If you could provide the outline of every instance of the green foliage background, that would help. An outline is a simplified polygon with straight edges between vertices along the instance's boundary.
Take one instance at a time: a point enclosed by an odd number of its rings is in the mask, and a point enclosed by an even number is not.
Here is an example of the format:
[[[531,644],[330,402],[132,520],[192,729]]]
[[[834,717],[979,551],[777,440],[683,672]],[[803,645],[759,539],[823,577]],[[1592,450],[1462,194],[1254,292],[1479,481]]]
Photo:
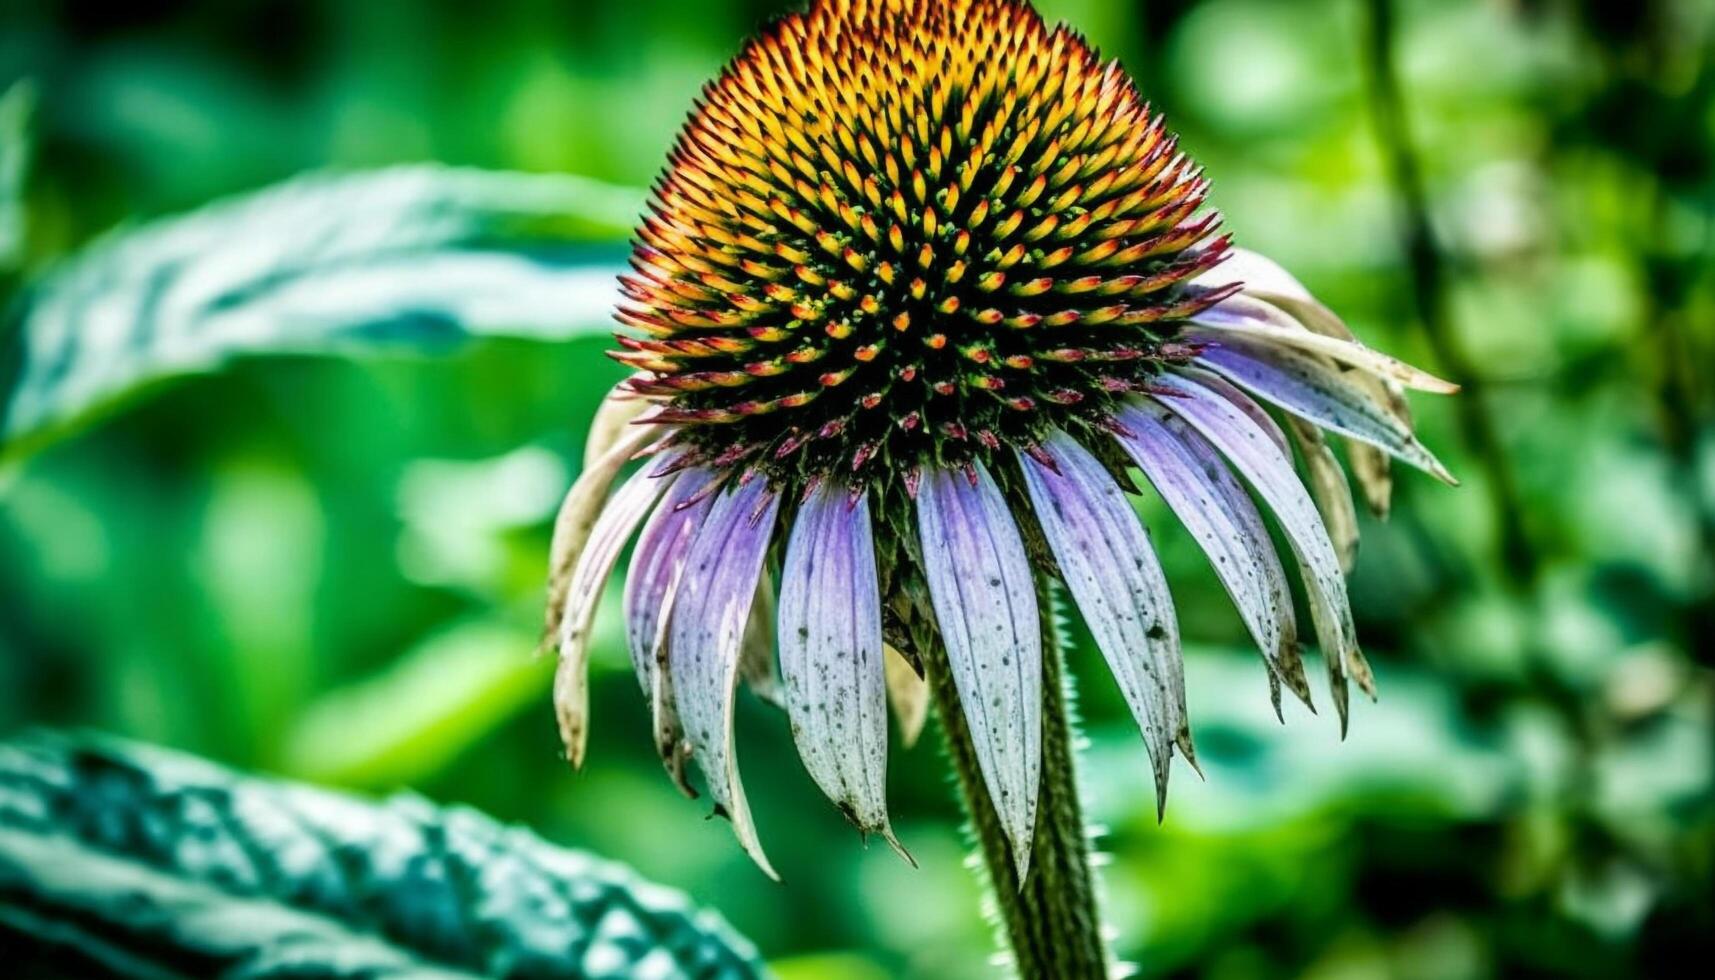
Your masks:
[[[1097,657],[1074,658],[1091,741],[1085,782],[1105,834],[1107,905],[1121,954],[1150,977],[1666,976],[1709,955],[1715,924],[1715,55],[1715,6],[1704,0],[1399,0],[1040,0],[1127,64],[1204,164],[1237,239],[1292,268],[1372,344],[1467,383],[1461,400],[1415,400],[1427,440],[1467,483],[1455,492],[1403,473],[1392,522],[1369,523],[1352,587],[1383,700],[1359,706],[1346,744],[1329,717],[1271,719],[1263,673],[1196,546],[1152,503],[1145,505],[1187,627],[1192,716],[1208,781],[1179,771],[1164,825],[1154,822],[1144,752]],[[120,400],[0,471],[0,727],[79,724],[197,752],[239,767],[377,794],[403,788],[526,824],[552,839],[621,860],[723,912],[788,979],[981,976],[992,942],[975,906],[946,769],[930,738],[892,763],[895,822],[921,869],[859,842],[806,779],[777,713],[745,703],[740,748],[760,827],[787,884],[772,885],[747,863],[723,825],[677,797],[653,758],[642,704],[611,618],[596,652],[591,764],[575,776],[561,763],[536,646],[550,515],[581,460],[581,428],[619,371],[601,356],[603,318],[555,311],[557,341],[516,336],[416,344],[409,329],[359,356],[258,358]],[[5,202],[15,163],[0,152],[0,287],[16,294],[103,232],[316,171],[421,162],[594,177],[588,208],[552,233],[566,265],[603,271],[624,261],[624,228],[695,94],[778,0],[503,0],[419,3],[11,0],[0,9],[0,127],[27,115],[34,159],[18,209]]]

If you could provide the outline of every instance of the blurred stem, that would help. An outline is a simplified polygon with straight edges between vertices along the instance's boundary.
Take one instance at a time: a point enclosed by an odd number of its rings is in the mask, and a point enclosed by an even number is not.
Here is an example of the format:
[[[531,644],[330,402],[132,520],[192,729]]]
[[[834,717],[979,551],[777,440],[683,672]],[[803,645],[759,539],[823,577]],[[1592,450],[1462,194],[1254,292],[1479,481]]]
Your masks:
[[[1540,561],[1526,530],[1525,513],[1514,474],[1493,422],[1487,386],[1454,331],[1448,297],[1449,275],[1444,257],[1435,240],[1421,168],[1409,128],[1397,72],[1393,0],[1366,0],[1370,108],[1400,212],[1402,242],[1409,265],[1413,302],[1430,347],[1448,375],[1465,390],[1454,402],[1461,431],[1485,477],[1493,519],[1500,535],[1503,560],[1516,586],[1533,582]]]
[[[1037,822],[1029,870],[1021,886],[1016,873],[1012,850],[990,799],[946,655],[928,616],[916,616],[914,640],[930,686],[973,835],[980,846],[993,901],[1006,934],[1019,976],[1031,980],[1104,980],[1110,974],[1090,866],[1086,831],[1076,786],[1073,718],[1066,690],[1061,637],[1052,612],[1051,596],[1040,596],[1043,625],[1043,696],[1042,769]]]
[[[1454,401],[1462,434],[1483,473],[1507,582],[1517,600],[1534,607],[1542,560],[1529,536],[1524,508],[1511,463],[1494,425],[1488,386],[1455,332],[1448,297],[1451,278],[1445,257],[1436,242],[1418,155],[1409,128],[1397,69],[1395,0],[1366,0],[1369,103],[1400,211],[1403,244],[1409,264],[1414,305],[1429,344],[1448,375],[1465,389]],[[1563,676],[1538,629],[1524,642],[1523,661],[1530,685],[1562,721],[1575,746],[1563,791],[1567,812],[1585,813],[1596,781],[1593,770],[1598,737],[1586,706],[1586,694]]]

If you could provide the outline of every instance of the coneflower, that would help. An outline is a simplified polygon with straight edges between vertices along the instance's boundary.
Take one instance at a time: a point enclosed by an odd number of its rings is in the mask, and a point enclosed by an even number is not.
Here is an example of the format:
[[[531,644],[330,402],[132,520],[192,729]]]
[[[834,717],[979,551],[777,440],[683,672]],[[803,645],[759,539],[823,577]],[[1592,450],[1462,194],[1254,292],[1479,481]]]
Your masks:
[[[582,761],[587,723],[587,643],[602,585],[635,533],[623,610],[631,656],[652,710],[659,751],[682,786],[688,759],[751,856],[772,874],[751,821],[733,745],[733,703],[741,679],[782,702],[809,774],[859,828],[893,841],[885,799],[888,680],[903,699],[926,676],[999,891],[1050,875],[1089,884],[1072,776],[1055,632],[1043,601],[1058,580],[1081,613],[1141,728],[1162,800],[1174,750],[1193,762],[1178,631],[1168,584],[1128,495],[1153,488],[1202,546],[1259,646],[1278,710],[1281,687],[1310,702],[1290,588],[1262,514],[1274,514],[1297,565],[1343,730],[1349,680],[1371,691],[1343,583],[1358,538],[1350,489],[1323,430],[1348,437],[1351,466],[1369,506],[1386,511],[1390,456],[1449,478],[1414,436],[1401,388],[1448,392],[1454,387],[1366,347],[1278,265],[1232,247],[1205,203],[1209,185],[1117,63],[1106,63],[1071,29],[1049,27],[1023,0],[822,0],[769,26],[704,92],[658,184],[625,281],[619,359],[637,371],[602,411],[587,472],[571,493],[557,529],[549,623],[561,657],[555,701],[570,758]],[[1008,915],[1021,971],[1085,971],[1043,929]],[[644,465],[609,493],[630,460]]]

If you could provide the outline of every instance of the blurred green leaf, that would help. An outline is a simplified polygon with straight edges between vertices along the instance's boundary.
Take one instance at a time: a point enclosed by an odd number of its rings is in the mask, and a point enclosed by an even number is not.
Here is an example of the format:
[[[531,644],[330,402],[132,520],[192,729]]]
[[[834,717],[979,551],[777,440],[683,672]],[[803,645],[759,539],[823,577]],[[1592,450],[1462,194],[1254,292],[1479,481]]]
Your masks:
[[[609,330],[617,256],[600,244],[623,240],[641,206],[641,194],[574,177],[411,166],[357,175],[315,175],[133,230],[121,230],[73,259],[26,295],[11,339],[18,372],[0,430],[9,456],[21,455],[141,388],[181,375],[212,370],[233,357],[256,354],[352,352],[380,345],[432,351],[474,336],[507,335],[557,339]]]
[[[1558,760],[1548,760],[1535,773],[1520,744],[1527,736],[1502,725],[1491,731],[1472,731],[1461,725],[1446,687],[1419,670],[1385,667],[1378,671],[1379,703],[1354,709],[1351,737],[1344,741],[1325,708],[1316,716],[1296,701],[1283,706],[1285,724],[1276,718],[1265,695],[1261,663],[1252,651],[1192,646],[1186,653],[1187,692],[1203,779],[1176,779],[1167,813],[1169,823],[1182,821],[1204,833],[1249,831],[1283,824],[1329,808],[1376,795],[1410,796],[1426,810],[1471,817],[1493,816],[1535,777],[1548,781],[1559,777]],[[1150,788],[1145,780],[1106,780],[1092,788],[1090,806],[1096,819],[1118,825],[1130,820],[1150,824]],[[1096,770],[1142,773],[1145,763],[1131,726],[1091,727],[1090,763]],[[1317,705],[1328,704],[1326,692],[1317,685]]]
[[[545,694],[552,669],[547,662],[529,656],[539,640],[531,631],[485,622],[461,624],[432,636],[378,676],[331,693],[309,707],[286,744],[286,765],[292,774],[316,781],[368,787],[407,783],[439,771],[463,749]]]
[[[0,745],[0,945],[28,975],[295,977],[748,977],[762,974],[754,951],[716,916],[693,909],[682,895],[641,881],[623,867],[555,847],[468,810],[442,810],[416,798],[397,798],[379,805],[308,788],[245,777],[190,757],[111,741],[36,732]]]

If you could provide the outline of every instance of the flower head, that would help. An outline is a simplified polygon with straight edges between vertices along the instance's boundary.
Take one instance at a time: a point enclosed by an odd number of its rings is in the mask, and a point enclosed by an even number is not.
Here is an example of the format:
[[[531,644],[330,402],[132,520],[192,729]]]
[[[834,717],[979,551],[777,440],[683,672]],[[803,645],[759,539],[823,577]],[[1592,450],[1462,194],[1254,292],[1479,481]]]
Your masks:
[[[1271,261],[1233,248],[1204,204],[1209,186],[1120,68],[1019,0],[823,0],[774,24],[710,84],[680,139],[639,233],[616,358],[638,370],[597,421],[596,452],[559,522],[550,621],[563,658],[556,698],[571,758],[583,755],[587,634],[603,581],[637,532],[625,590],[626,634],[664,758],[677,778],[694,758],[715,801],[763,867],[731,744],[734,698],[741,678],[782,702],[809,773],[861,829],[891,837],[884,800],[887,690],[908,699],[923,623],[944,647],[995,808],[1022,861],[1034,826],[1042,691],[1040,580],[1059,578],[1082,614],[1141,726],[1162,794],[1174,748],[1191,757],[1178,632],[1168,584],[1127,494],[1151,486],[1206,551],[1261,649],[1278,708],[1281,685],[1310,701],[1287,577],[1257,501],[1279,521],[1302,579],[1343,726],[1348,678],[1370,690],[1342,577],[1357,542],[1352,496],[1323,429],[1349,437],[1351,465],[1372,508],[1387,508],[1390,456],[1446,476],[1414,436],[1400,388],[1453,388],[1357,342],[1339,319]],[[625,463],[650,458],[608,498]],[[1292,442],[1305,462],[1308,489],[1293,467]]]

